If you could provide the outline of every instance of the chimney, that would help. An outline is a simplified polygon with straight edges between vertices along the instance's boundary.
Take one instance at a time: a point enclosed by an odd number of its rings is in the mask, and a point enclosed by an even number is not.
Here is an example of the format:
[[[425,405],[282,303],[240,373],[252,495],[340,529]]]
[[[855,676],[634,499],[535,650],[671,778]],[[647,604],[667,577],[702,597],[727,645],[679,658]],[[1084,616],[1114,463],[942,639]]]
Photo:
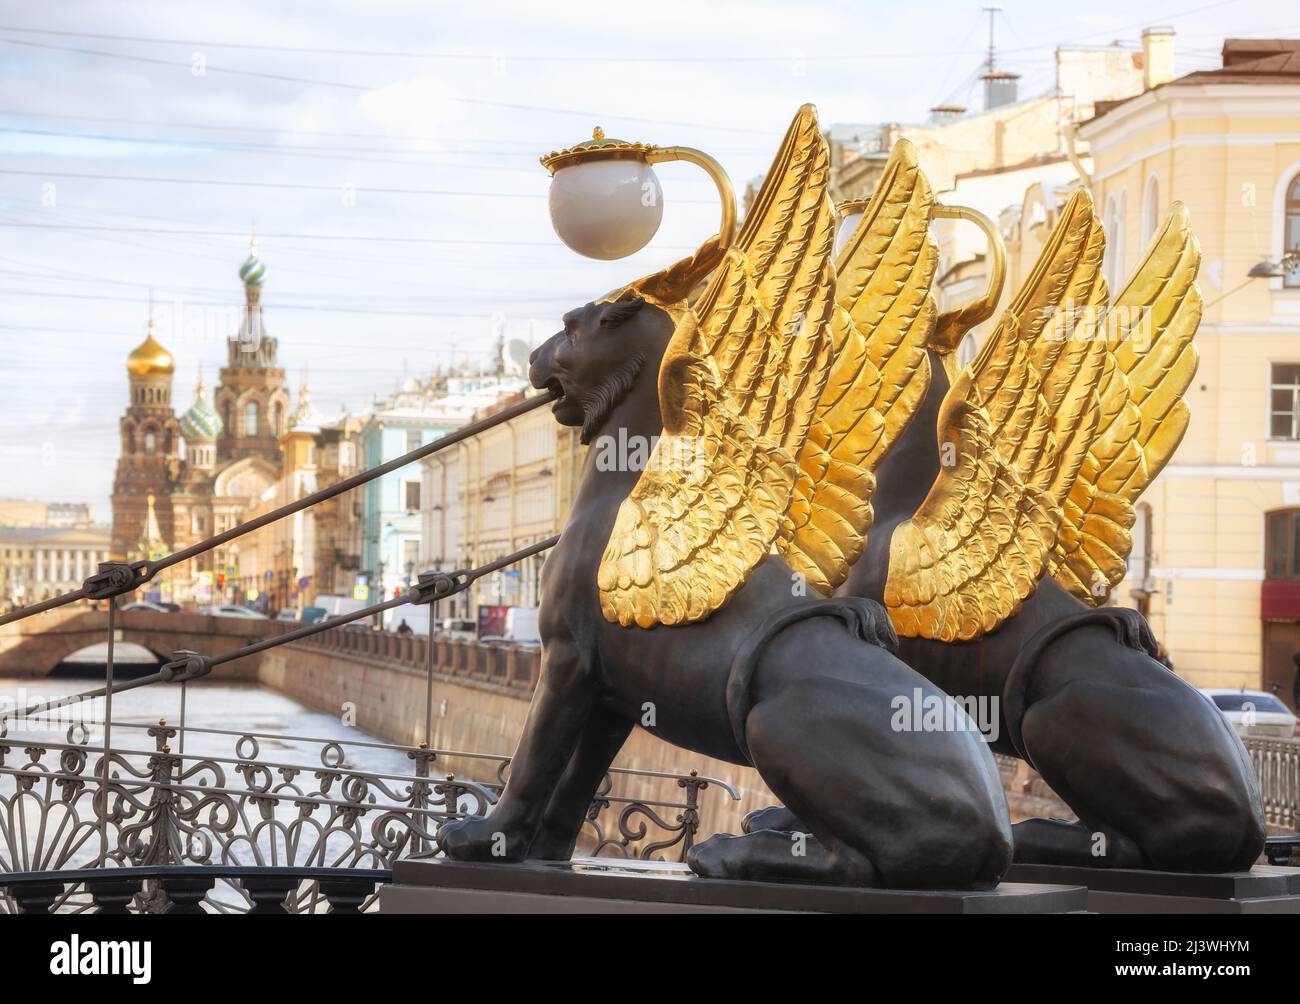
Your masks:
[[[1142,34],[1143,58],[1144,90],[1149,90],[1172,81],[1175,75],[1174,64],[1174,44],[1175,32],[1172,27],[1162,26],[1145,29]]]
[[[991,70],[982,75],[984,86],[985,110],[990,111],[996,108],[1015,103],[1018,99],[1018,85],[1019,75],[1004,71]]]

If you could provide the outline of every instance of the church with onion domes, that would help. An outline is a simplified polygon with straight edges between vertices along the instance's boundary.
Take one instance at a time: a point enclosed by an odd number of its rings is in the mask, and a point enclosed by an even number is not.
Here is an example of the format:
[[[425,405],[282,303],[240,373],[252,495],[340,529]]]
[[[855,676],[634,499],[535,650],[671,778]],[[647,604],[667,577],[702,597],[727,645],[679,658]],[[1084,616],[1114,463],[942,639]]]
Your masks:
[[[261,289],[267,271],[254,246],[238,272],[246,295],[239,330],[227,340],[227,362],[220,370],[211,402],[200,374],[192,403],[178,416],[173,407],[172,386],[176,362],[171,352],[160,343],[151,318],[145,339],[126,358],[130,401],[120,421],[121,444],[112,493],[112,557],[132,561],[179,549],[237,525],[276,483],[285,464],[281,440],[288,431],[290,398],[284,370],[277,361],[277,341],[267,333],[262,316]],[[159,589],[165,600],[218,600],[224,578],[238,579],[238,553],[233,547],[208,553],[170,571]]]

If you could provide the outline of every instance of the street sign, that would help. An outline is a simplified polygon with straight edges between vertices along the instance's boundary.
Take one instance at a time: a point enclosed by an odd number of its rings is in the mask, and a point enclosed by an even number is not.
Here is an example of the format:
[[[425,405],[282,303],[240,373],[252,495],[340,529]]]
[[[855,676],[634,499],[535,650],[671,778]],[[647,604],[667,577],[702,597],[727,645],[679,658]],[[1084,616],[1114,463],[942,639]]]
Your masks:
[[[197,576],[199,584],[206,586],[212,586],[214,579],[214,573],[210,571],[200,571]]]
[[[353,599],[365,602],[368,598],[369,587],[365,585],[355,585],[353,591]]]

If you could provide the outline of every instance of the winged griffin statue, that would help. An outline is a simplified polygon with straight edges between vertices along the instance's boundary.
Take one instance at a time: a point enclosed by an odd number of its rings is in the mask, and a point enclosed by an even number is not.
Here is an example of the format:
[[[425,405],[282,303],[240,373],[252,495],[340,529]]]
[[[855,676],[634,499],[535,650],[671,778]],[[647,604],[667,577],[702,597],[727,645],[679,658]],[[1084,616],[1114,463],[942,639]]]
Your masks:
[[[909,144],[900,141],[853,235],[836,255],[827,148],[811,106],[800,109],[733,244],[707,243],[695,256],[566,314],[563,328],[532,355],[531,383],[554,392],[556,421],[581,428],[583,442],[651,442],[643,464],[610,465],[592,448],[561,541],[545,564],[542,602],[543,670],[503,795],[491,816],[444,825],[438,843],[454,859],[568,859],[595,790],[632,728],[649,720],[660,738],[702,754],[754,767],[783,804],[751,815],[741,836],[716,836],[692,848],[688,860],[700,875],[907,887],[975,887],[996,884],[1012,860],[1013,836],[991,748],[1029,761],[1079,816],[1080,823],[1034,820],[1014,827],[1017,860],[1204,871],[1247,868],[1263,848],[1262,808],[1248,755],[1217,710],[1159,662],[1145,621],[1104,601],[1124,573],[1136,500],[1175,450],[1189,419],[1182,395],[1195,371],[1199,252],[1183,208],[1175,205],[1134,276],[1111,304],[1101,271],[1104,237],[1085,190],[1073,195],[1029,277],[971,363],[958,372],[954,349],[977,318],[967,309],[939,316],[931,288],[938,255],[929,230],[937,205]],[[950,695],[990,697],[998,706],[998,738],[990,744],[972,728],[900,729],[898,699],[951,702]]]

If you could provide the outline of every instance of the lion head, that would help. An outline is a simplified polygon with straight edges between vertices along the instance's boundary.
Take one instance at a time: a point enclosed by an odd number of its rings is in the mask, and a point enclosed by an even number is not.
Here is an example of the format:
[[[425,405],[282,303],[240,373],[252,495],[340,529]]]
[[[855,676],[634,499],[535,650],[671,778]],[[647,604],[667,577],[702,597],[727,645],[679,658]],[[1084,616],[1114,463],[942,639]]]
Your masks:
[[[531,354],[529,378],[534,388],[549,389],[561,395],[552,406],[553,414],[562,425],[582,427],[582,443],[589,443],[611,412],[640,379],[656,380],[661,358],[675,327],[668,313],[635,294],[627,294],[612,302],[589,303],[564,314],[564,327]]]

